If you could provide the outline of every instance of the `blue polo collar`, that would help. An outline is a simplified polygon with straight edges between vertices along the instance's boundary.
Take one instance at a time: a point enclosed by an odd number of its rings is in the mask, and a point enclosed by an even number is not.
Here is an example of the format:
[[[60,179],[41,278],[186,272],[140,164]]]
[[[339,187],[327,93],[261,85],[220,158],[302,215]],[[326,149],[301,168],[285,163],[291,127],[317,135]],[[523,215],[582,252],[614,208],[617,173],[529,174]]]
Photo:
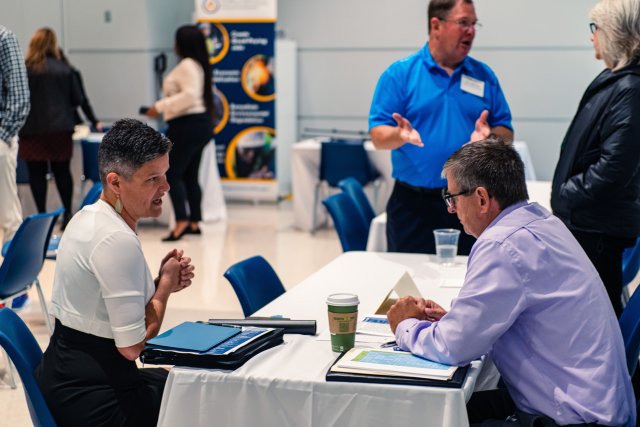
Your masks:
[[[429,70],[437,69],[442,71],[446,73],[446,72],[441,66],[436,63],[431,54],[428,45],[428,41],[422,49],[421,54],[423,61]],[[458,73],[459,71],[463,69],[469,73],[470,69],[468,65],[470,61],[469,56],[467,56],[458,67],[454,70],[454,74]]]

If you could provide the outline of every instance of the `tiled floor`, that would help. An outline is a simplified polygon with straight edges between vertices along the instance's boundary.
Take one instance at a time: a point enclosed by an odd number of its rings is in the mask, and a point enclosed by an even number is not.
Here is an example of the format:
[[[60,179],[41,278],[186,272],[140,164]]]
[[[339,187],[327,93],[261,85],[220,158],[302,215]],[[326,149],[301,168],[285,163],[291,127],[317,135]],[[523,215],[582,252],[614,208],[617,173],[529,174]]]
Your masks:
[[[274,267],[286,288],[290,288],[330,261],[342,252],[336,233],[331,229],[320,230],[313,235],[292,228],[293,216],[290,201],[277,204],[228,204],[228,220],[221,222],[202,224],[203,236],[187,236],[176,243],[163,243],[159,240],[168,233],[166,227],[142,224],[138,231],[151,271],[157,271],[161,257],[173,247],[181,248],[191,257],[196,268],[196,277],[192,286],[182,292],[172,295],[162,329],[171,327],[186,320],[200,320],[212,317],[243,317],[240,306],[231,287],[222,276],[226,268],[235,262],[257,254],[264,256]],[[13,390],[0,380],[0,426],[32,426],[21,386]],[[36,293],[32,290],[30,304],[21,315],[26,321],[44,349],[48,341],[48,335],[40,311]],[[40,279],[46,296],[50,297],[55,261],[46,261]],[[0,369],[4,370],[5,362],[0,359]]]

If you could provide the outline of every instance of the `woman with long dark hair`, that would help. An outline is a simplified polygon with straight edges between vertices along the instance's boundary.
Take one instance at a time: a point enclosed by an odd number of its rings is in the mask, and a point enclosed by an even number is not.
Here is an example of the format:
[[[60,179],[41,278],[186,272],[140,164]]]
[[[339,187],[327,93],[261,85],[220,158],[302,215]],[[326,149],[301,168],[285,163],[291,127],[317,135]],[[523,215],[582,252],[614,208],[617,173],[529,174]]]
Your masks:
[[[174,50],[181,60],[163,81],[163,98],[157,101],[147,112],[148,117],[155,117],[162,113],[168,125],[167,135],[174,144],[170,156],[171,167],[166,176],[171,187],[169,194],[175,211],[176,224],[171,233],[162,241],[177,241],[186,234],[200,234],[199,221],[201,221],[201,203],[202,193],[198,181],[198,173],[202,152],[207,143],[211,140],[213,131],[213,119],[215,112],[212,88],[212,73],[204,37],[196,25],[185,25],[176,30]]]
[[[31,95],[31,109],[26,121],[19,133],[19,156],[27,162],[30,186],[38,211],[46,212],[47,184],[46,176],[50,167],[65,210],[62,226],[63,230],[72,215],[72,205],[73,183],[70,171],[70,161],[73,149],[72,136],[75,124],[74,110],[84,101],[81,89],[71,67],[61,59],[56,36],[51,28],[42,28],[37,30],[31,39],[25,60]]]

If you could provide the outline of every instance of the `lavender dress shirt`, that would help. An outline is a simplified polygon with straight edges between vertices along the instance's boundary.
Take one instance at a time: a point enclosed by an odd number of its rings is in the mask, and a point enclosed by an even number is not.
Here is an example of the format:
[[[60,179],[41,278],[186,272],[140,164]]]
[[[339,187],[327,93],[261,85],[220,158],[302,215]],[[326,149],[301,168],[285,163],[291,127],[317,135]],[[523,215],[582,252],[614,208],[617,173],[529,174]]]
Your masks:
[[[597,272],[577,242],[562,222],[536,203],[523,202],[508,207],[484,230],[471,250],[466,277],[459,295],[452,303],[450,311],[438,322],[419,321],[413,318],[402,321],[395,332],[399,347],[435,361],[461,366],[485,354],[490,354],[518,408],[526,413],[546,415],[559,424],[597,423],[605,425],[635,425],[636,414],[634,396],[627,368],[623,342],[619,326],[606,292]]]

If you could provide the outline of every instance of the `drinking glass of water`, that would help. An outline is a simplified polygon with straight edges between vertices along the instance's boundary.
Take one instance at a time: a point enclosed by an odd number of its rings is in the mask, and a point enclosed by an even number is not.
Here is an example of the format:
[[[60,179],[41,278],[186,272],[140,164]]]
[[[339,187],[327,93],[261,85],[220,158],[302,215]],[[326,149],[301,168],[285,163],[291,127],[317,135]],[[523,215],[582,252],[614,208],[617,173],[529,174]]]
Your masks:
[[[458,241],[460,233],[460,230],[454,229],[436,229],[432,232],[434,233],[436,249],[436,258],[438,263],[445,266],[449,266],[454,264],[457,253]]]

